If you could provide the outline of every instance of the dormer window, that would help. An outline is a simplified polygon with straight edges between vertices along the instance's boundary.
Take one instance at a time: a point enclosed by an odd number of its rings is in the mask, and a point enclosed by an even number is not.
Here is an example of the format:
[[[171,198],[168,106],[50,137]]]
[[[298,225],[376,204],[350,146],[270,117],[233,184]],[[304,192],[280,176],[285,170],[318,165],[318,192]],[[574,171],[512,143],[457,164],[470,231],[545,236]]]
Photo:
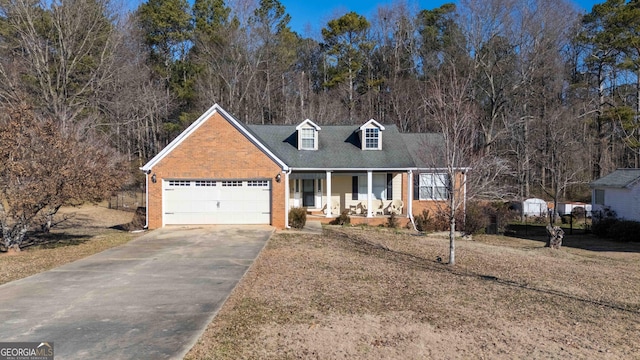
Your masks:
[[[318,150],[318,133],[321,128],[310,120],[308,119],[299,124],[296,128],[297,132],[298,146],[298,150]]]
[[[377,128],[368,128],[366,129],[365,130],[365,137],[364,141],[366,150],[367,149],[378,149],[379,147],[379,129]]]
[[[371,119],[366,123],[359,128],[360,138],[362,146],[362,150],[382,150],[382,131],[385,130],[384,126],[373,119]]]
[[[316,133],[315,129],[311,128],[304,128],[300,130],[301,134],[300,133],[301,143],[301,149],[306,150],[312,150],[316,149],[315,142],[316,144]]]

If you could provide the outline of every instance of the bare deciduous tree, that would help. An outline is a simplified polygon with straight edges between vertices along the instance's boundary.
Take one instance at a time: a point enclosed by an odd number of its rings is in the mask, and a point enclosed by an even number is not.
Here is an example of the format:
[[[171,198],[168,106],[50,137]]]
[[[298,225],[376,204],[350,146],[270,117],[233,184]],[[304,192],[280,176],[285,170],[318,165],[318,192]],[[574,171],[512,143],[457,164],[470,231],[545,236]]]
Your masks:
[[[437,202],[439,212],[447,218],[449,225],[449,265],[455,265],[455,248],[456,216],[467,201],[476,198],[500,198],[504,192],[498,190],[501,182],[497,180],[509,170],[506,162],[496,157],[482,153],[478,147],[478,109],[472,96],[472,79],[468,76],[460,76],[454,66],[448,66],[429,82],[423,99],[427,115],[436,125],[438,132],[442,134],[443,142],[435,148],[426,144],[425,158],[431,157],[431,167],[444,174],[448,178],[441,181],[447,184],[447,202],[442,204]]]
[[[1,248],[5,251],[9,249],[19,250],[29,230],[34,226],[50,224],[51,218],[62,205],[76,205],[88,201],[100,200],[106,195],[118,189],[128,177],[128,168],[111,149],[98,141],[82,142],[70,135],[66,135],[61,131],[58,123],[52,120],[40,120],[26,105],[16,106],[7,119],[0,119],[0,158],[4,159],[0,164],[0,226],[2,233]]]
[[[4,77],[0,89],[3,97],[11,96],[18,87],[31,95],[31,103],[48,113],[61,124],[63,130],[82,122],[89,127],[95,125],[99,117],[99,104],[101,92],[117,69],[113,56],[114,50],[119,41],[109,0],[43,1],[16,0],[0,2],[0,10],[5,16],[5,31],[9,34],[8,41],[13,50],[8,53],[14,66],[9,69],[0,66],[0,75]],[[12,81],[18,73],[21,81]]]

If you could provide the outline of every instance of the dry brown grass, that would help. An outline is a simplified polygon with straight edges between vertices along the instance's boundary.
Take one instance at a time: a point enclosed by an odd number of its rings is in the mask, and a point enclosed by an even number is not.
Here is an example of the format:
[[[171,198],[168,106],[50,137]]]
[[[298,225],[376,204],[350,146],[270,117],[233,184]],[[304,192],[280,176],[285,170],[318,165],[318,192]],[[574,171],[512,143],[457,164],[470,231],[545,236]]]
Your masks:
[[[28,247],[17,253],[0,253],[0,284],[2,284],[42,272],[128,242],[138,235],[127,232],[110,229],[110,227],[127,223],[132,219],[133,213],[106,209],[101,206],[88,205],[83,207],[62,209],[59,218],[64,216],[68,219],[61,223],[47,235],[42,237],[48,244]]]
[[[377,229],[331,229],[321,236],[280,233],[272,238],[256,262],[186,358],[191,359],[282,358],[352,358],[369,359],[396,358],[411,359],[434,358],[632,358],[640,355],[640,272],[638,268],[640,248],[612,246],[616,251],[609,251],[602,241],[583,238],[582,247],[601,246],[598,251],[566,246],[559,251],[544,248],[541,241],[489,236],[457,241],[457,266],[451,267],[436,260],[438,256],[446,260],[448,245],[447,239],[420,236]]]

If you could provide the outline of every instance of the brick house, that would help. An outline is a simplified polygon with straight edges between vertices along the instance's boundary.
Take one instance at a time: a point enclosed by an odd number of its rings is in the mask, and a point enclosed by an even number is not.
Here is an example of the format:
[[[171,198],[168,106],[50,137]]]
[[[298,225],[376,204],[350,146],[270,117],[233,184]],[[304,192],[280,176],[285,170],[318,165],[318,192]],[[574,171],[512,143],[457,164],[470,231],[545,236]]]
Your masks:
[[[436,134],[401,134],[394,125],[383,125],[372,119],[359,126],[319,126],[309,119],[297,125],[249,125],[241,123],[216,104],[209,109],[166,147],[140,169],[145,172],[147,185],[147,225],[150,229],[171,225],[220,224],[269,224],[280,229],[288,227],[288,212],[293,207],[305,207],[309,213],[326,222],[346,210],[352,215],[352,222],[375,224],[383,222],[392,212],[407,223],[414,214],[445,200],[449,180],[439,169],[437,163],[422,157],[427,143],[437,146],[443,138]],[[455,183],[459,186],[467,169],[460,169],[461,176],[457,176]]]

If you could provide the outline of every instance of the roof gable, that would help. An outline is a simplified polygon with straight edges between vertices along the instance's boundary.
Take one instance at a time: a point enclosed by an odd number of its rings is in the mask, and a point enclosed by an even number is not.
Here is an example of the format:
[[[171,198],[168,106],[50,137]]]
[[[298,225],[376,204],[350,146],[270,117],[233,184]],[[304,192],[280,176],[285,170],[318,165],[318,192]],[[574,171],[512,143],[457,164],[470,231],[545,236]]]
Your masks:
[[[364,129],[369,128],[376,127],[383,131],[385,128],[384,126],[375,120],[373,118],[366,122],[366,123],[359,127],[359,131],[364,131]]]
[[[195,121],[181,133],[155,156],[143,166],[140,170],[148,172],[157,164],[176,148],[192,134],[203,124],[215,114],[219,114],[251,142],[285,170],[288,170],[288,165],[277,156],[256,136],[237,120],[216,103],[205,112]]]
[[[592,182],[589,187],[594,188],[610,187],[615,188],[624,188],[629,187],[635,184],[640,181],[640,169],[627,168],[629,169],[618,169],[611,173]]]
[[[321,127],[319,126],[309,119],[307,119],[303,121],[303,122],[296,126],[295,130],[299,130],[305,127],[312,127],[317,131],[321,130]]]

